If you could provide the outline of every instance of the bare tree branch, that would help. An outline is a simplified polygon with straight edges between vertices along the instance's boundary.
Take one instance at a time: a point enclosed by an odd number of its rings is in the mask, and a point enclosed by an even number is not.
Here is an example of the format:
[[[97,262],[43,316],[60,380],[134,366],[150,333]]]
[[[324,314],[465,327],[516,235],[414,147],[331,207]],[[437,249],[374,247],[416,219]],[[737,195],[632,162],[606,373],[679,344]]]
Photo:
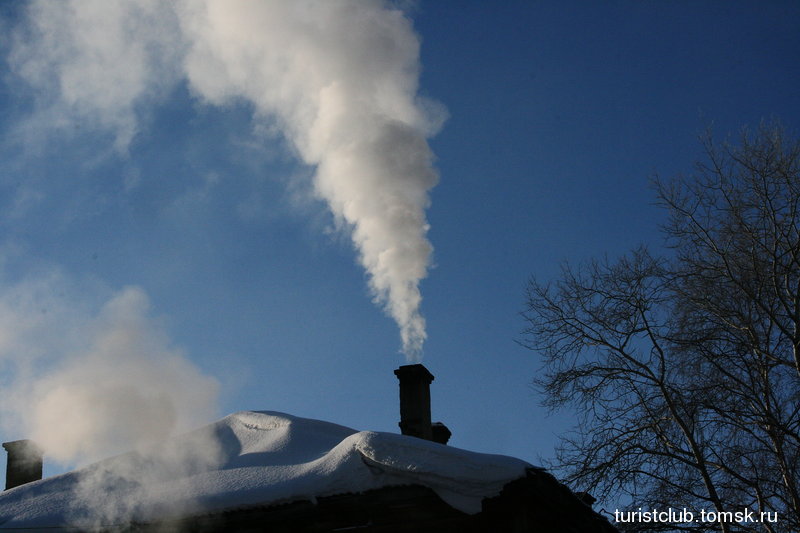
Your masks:
[[[532,279],[528,288],[523,345],[542,355],[544,372],[535,380],[546,395],[545,404],[554,410],[571,405],[583,414],[582,424],[559,446],[556,465],[569,483],[602,497],[631,501],[631,508],[650,506],[706,508],[721,512],[743,508],[779,513],[779,523],[624,524],[625,531],[760,531],[786,533],[800,529],[800,143],[787,139],[780,127],[766,125],[754,133],[744,132],[738,146],[715,144],[710,135],[703,140],[707,155],[690,178],[655,182],[656,194],[670,217],[663,230],[668,239],[670,255],[658,258],[642,247],[615,262],[595,261],[577,266],[563,265],[560,280],[544,285]]]

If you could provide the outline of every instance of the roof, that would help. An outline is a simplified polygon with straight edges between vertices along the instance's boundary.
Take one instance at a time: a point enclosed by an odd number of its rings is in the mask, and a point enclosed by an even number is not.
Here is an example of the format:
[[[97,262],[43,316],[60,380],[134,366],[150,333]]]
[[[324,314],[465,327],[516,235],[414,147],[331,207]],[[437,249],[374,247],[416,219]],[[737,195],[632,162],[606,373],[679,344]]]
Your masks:
[[[206,427],[167,441],[157,448],[120,455],[65,474],[24,485],[0,494],[0,529],[62,526],[89,527],[135,522],[148,522],[201,513],[210,513],[304,501],[341,494],[361,493],[386,487],[414,485],[428,487],[455,509],[471,514],[480,512],[482,499],[498,495],[508,482],[525,477],[531,465],[516,458],[472,452],[408,436],[351,429],[340,425],[273,412],[244,412],[232,414]]]

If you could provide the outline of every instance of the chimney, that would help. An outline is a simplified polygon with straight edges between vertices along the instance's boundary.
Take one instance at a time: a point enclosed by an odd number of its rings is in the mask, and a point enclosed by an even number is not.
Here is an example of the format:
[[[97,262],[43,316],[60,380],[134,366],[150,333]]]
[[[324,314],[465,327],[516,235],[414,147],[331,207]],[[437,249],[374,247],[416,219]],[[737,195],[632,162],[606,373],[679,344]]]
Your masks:
[[[436,422],[432,424],[432,436],[431,440],[438,443],[443,444],[447,444],[452,434],[448,427],[441,422]]]
[[[434,379],[433,375],[421,364],[399,366],[394,372],[400,383],[400,408],[401,420],[399,424],[402,435],[408,435],[432,441],[430,397],[429,385]]]
[[[2,444],[8,453],[5,490],[7,490],[30,482],[42,479],[43,459],[43,451],[30,439],[7,442]]]

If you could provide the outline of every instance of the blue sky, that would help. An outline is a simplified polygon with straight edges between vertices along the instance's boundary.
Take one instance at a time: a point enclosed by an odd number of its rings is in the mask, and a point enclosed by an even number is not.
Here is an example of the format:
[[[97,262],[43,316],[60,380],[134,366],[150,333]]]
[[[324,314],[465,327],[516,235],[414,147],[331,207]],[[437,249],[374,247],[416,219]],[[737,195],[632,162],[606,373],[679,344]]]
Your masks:
[[[206,387],[218,391],[196,397],[178,392],[177,405],[201,404],[192,424],[245,409],[280,411],[363,429],[396,432],[399,412],[395,367],[404,363],[397,324],[376,305],[348,231],[338,226],[326,202],[312,194],[315,165],[304,164],[278,126],[258,115],[258,105],[241,97],[214,103],[176,71],[147,80],[147,91],[124,110],[99,109],[104,93],[92,93],[91,103],[64,110],[64,94],[54,93],[47,76],[34,79],[24,71],[36,58],[36,38],[26,2],[7,2],[0,7],[3,56],[0,95],[0,370],[3,384],[17,396],[49,384],[82,386],[100,378],[119,386],[164,380],[145,396]],[[501,2],[421,0],[407,9],[419,42],[419,95],[446,108],[447,119],[440,129],[419,127],[434,155],[440,182],[429,191],[427,240],[434,246],[427,275],[419,284],[427,334],[422,361],[436,377],[432,385],[433,415],[453,430],[452,445],[477,451],[513,455],[534,463],[551,457],[558,438],[575,420],[570,411],[547,415],[530,383],[541,365],[536,354],[519,347],[525,286],[530,276],[553,280],[561,262],[619,255],[641,243],[661,247],[658,225],[663,220],[648,183],[652,176],[688,173],[701,152],[697,137],[710,125],[718,139],[735,138],[741,128],[775,116],[794,132],[800,118],[800,6],[793,2]],[[144,350],[176,364],[141,373],[124,363],[126,354]],[[27,426],[5,408],[2,441],[26,437]],[[108,373],[81,375],[86,360],[108,366]],[[163,49],[179,54],[182,45],[168,42]],[[131,58],[109,58],[116,70]],[[49,69],[65,59],[53,52]],[[127,142],[121,131],[135,124]],[[111,334],[134,331],[136,339]],[[64,456],[68,466],[82,456]],[[106,50],[125,50],[125,42]]]

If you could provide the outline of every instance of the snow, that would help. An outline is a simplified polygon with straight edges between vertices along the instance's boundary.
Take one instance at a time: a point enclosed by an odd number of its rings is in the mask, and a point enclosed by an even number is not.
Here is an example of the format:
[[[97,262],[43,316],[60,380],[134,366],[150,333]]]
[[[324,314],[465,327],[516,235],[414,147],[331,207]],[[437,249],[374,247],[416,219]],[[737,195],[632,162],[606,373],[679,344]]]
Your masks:
[[[78,470],[18,487],[0,494],[0,530],[14,528],[40,528],[66,525],[83,527],[106,526],[134,521],[150,521],[183,515],[305,500],[315,501],[317,497],[360,492],[383,487],[416,484],[429,487],[454,508],[472,514],[480,511],[482,498],[498,495],[505,483],[524,476],[531,464],[510,457],[477,453],[397,434],[355,430],[335,424],[273,412],[247,412],[232,414],[213,424],[165,442],[159,449],[133,452],[107,459]]]

